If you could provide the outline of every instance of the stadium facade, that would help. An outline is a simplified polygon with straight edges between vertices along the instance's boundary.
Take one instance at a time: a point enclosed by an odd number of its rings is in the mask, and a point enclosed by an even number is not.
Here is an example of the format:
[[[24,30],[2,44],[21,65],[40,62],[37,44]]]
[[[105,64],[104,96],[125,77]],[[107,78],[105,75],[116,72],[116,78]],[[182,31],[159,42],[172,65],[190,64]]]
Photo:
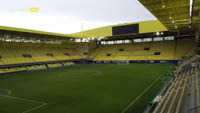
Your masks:
[[[200,113],[200,101],[199,97],[200,89],[199,79],[200,57],[199,58],[200,50],[200,0],[193,0],[192,5],[190,0],[138,0],[159,20],[136,22],[104,27],[68,35],[64,34],[54,33],[32,30],[1,26],[0,29],[0,74],[45,69],[68,66],[81,63],[100,64],[120,64],[143,63],[150,63],[152,64],[157,63],[162,64],[171,63],[178,64],[177,68],[174,73],[173,81],[170,82],[162,95],[162,98],[152,104],[152,105],[147,112],[164,113]],[[185,104],[191,104],[188,106]]]

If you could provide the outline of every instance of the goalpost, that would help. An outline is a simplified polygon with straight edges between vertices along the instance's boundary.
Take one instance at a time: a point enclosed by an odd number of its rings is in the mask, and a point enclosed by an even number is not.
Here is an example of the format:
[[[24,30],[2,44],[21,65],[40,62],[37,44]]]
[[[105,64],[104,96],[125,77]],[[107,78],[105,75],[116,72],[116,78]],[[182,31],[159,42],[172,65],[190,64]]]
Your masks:
[[[0,89],[0,95],[2,95],[9,96],[11,93],[12,92],[8,89]]]
[[[117,64],[129,64],[129,61],[118,61]]]

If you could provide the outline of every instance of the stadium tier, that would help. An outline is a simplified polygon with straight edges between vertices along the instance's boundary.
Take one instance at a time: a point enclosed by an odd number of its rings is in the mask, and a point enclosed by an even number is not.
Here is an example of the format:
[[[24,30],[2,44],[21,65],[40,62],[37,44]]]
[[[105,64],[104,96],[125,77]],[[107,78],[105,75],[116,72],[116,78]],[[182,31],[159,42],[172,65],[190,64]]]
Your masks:
[[[29,71],[38,70],[42,70],[52,68],[64,67],[69,66],[71,66],[75,64],[72,62],[65,62],[61,63],[51,63],[46,65],[42,64],[38,65],[40,64],[34,65],[29,64],[28,66],[22,66],[10,67],[0,68],[0,74],[10,73],[17,72]]]
[[[199,98],[200,97],[199,92],[200,91],[199,88],[200,84],[199,83],[199,77],[198,73],[200,72],[196,71],[200,68],[199,62],[199,56],[195,56],[193,57],[188,59],[178,66],[176,71],[174,80],[167,92],[163,98],[163,99],[159,104],[154,113],[199,113],[200,110],[199,107],[190,107],[193,106],[199,106],[200,101]],[[190,101],[191,105],[187,106],[189,100],[189,103]]]
[[[200,113],[200,20],[200,0],[137,0],[145,7],[159,20],[134,22],[108,26],[84,31],[72,34],[62,34],[17,28],[0,26],[0,113]]]
[[[96,50],[91,56],[95,61],[128,61],[133,60],[131,61],[138,60],[182,60],[184,56],[185,57],[188,57],[194,55],[195,45],[195,40],[193,39],[181,39],[174,41],[170,41],[152,42],[137,43],[125,44],[107,45],[103,45],[99,46]]]
[[[56,63],[54,64],[48,64],[48,67],[51,68],[62,67],[62,64]]]
[[[122,44],[106,45],[101,45],[92,51],[91,52],[90,50],[88,55],[84,55],[83,50],[84,49],[79,47],[78,49],[65,47],[64,45],[39,44],[33,44],[27,45],[29,44],[22,43],[18,45],[17,43],[0,43],[1,44],[0,53],[1,58],[0,61],[0,65],[13,64],[31,63],[38,62],[57,61],[62,60],[68,60],[85,59],[88,57],[93,60],[96,61],[131,61],[158,60],[181,60],[185,57],[188,57],[193,55],[194,54],[195,46],[195,41],[192,37],[191,39],[181,39],[170,41],[147,42],[137,43]]]
[[[68,48],[63,45],[55,46],[57,45],[44,44],[46,45],[38,44],[33,44],[27,45],[24,43],[19,44],[19,45],[16,43],[0,43],[1,48],[0,49],[0,57],[1,55],[0,61],[0,65],[13,64],[31,63],[36,62],[55,61],[64,60],[81,59],[85,58],[85,56],[79,52],[76,51],[75,48]]]

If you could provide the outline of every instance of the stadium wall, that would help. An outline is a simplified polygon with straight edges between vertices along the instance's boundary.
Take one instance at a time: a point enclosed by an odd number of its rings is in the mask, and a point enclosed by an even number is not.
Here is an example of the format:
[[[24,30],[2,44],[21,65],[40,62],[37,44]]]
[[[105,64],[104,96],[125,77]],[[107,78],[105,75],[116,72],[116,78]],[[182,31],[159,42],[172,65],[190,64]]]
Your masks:
[[[87,30],[85,31],[72,34],[73,36],[81,38],[85,38],[100,37],[104,37],[113,36],[112,28],[115,27],[120,26],[124,26],[134,24],[139,24],[139,32],[140,34],[145,33],[159,32],[162,31],[168,31],[165,26],[162,25],[159,21],[155,20],[151,21],[146,21],[140,22],[128,23],[116,25],[103,27],[90,30]]]

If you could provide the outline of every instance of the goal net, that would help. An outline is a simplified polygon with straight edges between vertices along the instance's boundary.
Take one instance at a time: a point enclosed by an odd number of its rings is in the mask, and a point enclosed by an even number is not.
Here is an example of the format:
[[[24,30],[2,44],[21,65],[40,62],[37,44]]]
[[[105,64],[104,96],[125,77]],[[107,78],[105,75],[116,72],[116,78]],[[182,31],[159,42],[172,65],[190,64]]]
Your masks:
[[[10,95],[11,93],[12,92],[8,89],[0,89],[0,95]]]
[[[129,61],[118,61],[118,64],[129,64]]]

